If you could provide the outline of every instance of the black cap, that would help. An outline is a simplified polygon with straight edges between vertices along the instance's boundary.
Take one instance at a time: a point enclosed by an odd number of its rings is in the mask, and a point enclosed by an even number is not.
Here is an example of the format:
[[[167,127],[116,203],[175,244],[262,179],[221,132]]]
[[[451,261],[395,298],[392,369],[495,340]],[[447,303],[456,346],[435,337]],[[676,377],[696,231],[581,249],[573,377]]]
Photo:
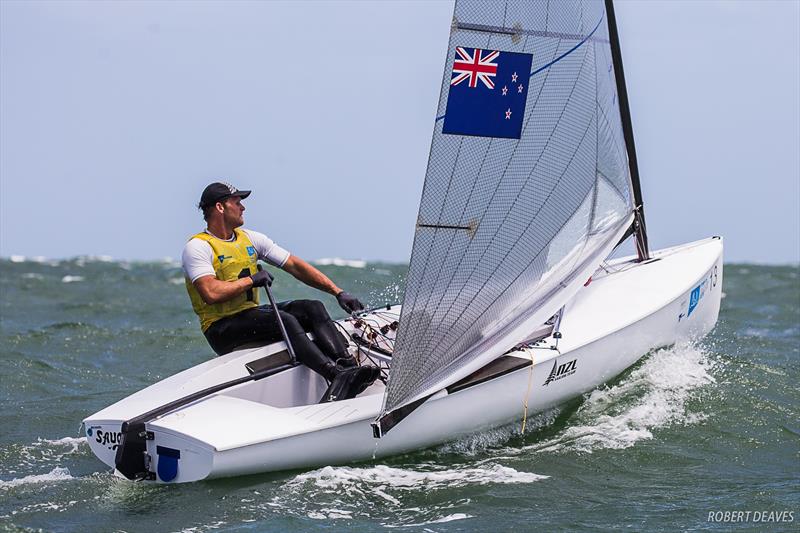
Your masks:
[[[233,186],[227,183],[219,182],[215,182],[207,186],[202,193],[199,205],[200,209],[213,205],[230,197],[237,196],[241,198],[247,198],[251,193],[251,191],[238,190]]]

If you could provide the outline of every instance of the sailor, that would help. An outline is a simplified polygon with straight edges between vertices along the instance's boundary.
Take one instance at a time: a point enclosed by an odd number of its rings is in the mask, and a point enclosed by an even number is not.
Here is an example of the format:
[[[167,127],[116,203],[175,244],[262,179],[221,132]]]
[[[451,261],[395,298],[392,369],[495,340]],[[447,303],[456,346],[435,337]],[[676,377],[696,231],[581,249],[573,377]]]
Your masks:
[[[220,356],[246,345],[265,344],[283,340],[274,310],[270,305],[259,306],[259,288],[272,283],[273,277],[268,271],[259,269],[258,259],[283,269],[305,284],[335,296],[340,306],[349,314],[364,308],[357,298],[341,289],[318,269],[279,246],[264,234],[243,228],[245,207],[242,202],[252,191],[239,190],[227,183],[216,182],[207,186],[203,192],[198,206],[202,211],[208,228],[192,236],[183,249],[182,264],[193,309],[199,318],[202,331],[213,350]],[[377,368],[359,365],[347,350],[347,342],[331,319],[323,304],[316,300],[295,300],[276,304],[298,360],[325,378],[331,384],[322,401],[347,399],[358,395],[378,377]],[[313,343],[306,335],[306,331],[314,334]]]

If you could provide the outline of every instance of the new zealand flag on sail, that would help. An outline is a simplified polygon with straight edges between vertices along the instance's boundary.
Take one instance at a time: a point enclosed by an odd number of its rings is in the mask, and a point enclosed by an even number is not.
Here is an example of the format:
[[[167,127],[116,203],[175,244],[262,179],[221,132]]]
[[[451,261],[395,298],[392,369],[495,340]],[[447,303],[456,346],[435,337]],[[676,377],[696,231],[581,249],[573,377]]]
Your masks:
[[[520,139],[532,62],[531,54],[456,47],[451,82],[442,133],[452,134]]]

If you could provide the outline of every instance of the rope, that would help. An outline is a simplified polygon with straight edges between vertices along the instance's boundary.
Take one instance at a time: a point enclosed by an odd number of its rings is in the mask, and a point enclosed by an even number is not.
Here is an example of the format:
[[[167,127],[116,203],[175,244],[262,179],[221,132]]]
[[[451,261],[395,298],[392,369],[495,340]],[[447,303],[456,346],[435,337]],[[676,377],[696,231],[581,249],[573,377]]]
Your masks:
[[[528,401],[531,389],[533,372],[534,364],[533,352],[529,347],[525,350],[527,351],[531,359],[531,363],[527,388],[526,394],[524,398],[524,409],[522,425],[521,432],[524,436],[526,426],[528,407]]]

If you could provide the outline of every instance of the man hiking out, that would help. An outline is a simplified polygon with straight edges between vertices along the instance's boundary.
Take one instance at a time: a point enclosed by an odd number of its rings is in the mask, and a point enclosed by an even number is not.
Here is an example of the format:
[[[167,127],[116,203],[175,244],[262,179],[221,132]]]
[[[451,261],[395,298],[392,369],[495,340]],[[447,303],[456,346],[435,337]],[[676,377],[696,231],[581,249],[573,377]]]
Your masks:
[[[183,249],[182,262],[188,293],[206,339],[219,356],[246,345],[266,344],[283,340],[274,309],[269,305],[259,306],[259,288],[272,283],[273,278],[268,271],[258,269],[258,259],[283,269],[305,284],[335,296],[340,306],[349,313],[362,310],[363,306],[359,300],[341,289],[323,273],[302,259],[283,249],[262,233],[242,228],[245,208],[241,201],[252,192],[239,190],[226,183],[216,182],[207,186],[202,194],[199,205],[207,225],[206,230],[191,237]],[[316,300],[295,300],[276,304],[298,360],[325,378],[331,384],[322,401],[342,400],[354,397],[371,384],[378,376],[377,368],[359,365],[347,350],[347,341],[338,331],[322,303]],[[314,333],[314,342],[307,337],[306,332]]]

